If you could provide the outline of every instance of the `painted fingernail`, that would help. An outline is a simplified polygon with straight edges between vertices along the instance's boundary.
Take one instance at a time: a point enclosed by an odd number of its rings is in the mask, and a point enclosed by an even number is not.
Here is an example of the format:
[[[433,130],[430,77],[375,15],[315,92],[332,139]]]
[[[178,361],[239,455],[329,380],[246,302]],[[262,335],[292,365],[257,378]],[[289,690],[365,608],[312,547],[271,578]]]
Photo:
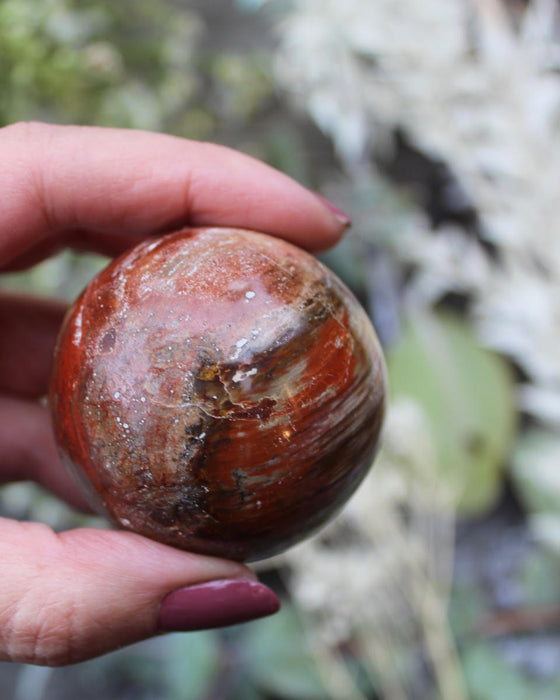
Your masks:
[[[242,579],[236,579],[214,581],[179,589],[167,595],[163,601],[159,614],[158,628],[161,632],[201,630],[237,624],[273,614],[279,610],[280,603],[277,597],[269,588],[258,582]]]
[[[344,228],[348,228],[351,224],[351,220],[349,216],[343,211],[329,200],[321,195],[316,195],[324,205],[335,217]]]

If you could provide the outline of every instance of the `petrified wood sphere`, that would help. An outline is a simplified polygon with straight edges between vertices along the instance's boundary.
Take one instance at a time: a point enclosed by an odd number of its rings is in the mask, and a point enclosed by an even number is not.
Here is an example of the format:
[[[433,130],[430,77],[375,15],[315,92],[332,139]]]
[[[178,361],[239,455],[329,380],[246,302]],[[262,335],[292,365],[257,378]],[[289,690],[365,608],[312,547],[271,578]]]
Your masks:
[[[292,245],[266,235],[231,229],[186,230],[141,244],[112,263],[91,282],[67,316],[56,350],[50,400],[61,454],[84,487],[93,506],[118,525],[176,547],[241,560],[253,560],[273,555],[309,535],[340,509],[359,484],[371,465],[382,421],[385,392],[385,372],[381,349],[365,312],[342,282],[316,259]]]

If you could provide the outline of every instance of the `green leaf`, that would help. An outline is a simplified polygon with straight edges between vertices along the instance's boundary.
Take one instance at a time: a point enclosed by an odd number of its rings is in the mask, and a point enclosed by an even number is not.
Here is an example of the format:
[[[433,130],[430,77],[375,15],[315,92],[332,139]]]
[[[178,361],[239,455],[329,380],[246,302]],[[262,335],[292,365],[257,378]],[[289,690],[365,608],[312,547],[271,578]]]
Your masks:
[[[392,397],[410,397],[423,407],[437,450],[437,474],[456,494],[456,504],[462,514],[475,515],[483,512],[493,505],[501,488],[503,466],[515,431],[516,415],[514,403],[513,378],[508,366],[500,357],[482,348],[468,322],[450,314],[421,312],[407,320],[400,341],[387,355],[389,377]]]
[[[287,699],[325,700],[327,693],[320,680],[316,665],[311,656],[300,621],[293,606],[284,603],[281,613],[273,617],[252,624],[245,637],[246,652],[251,660],[251,670],[256,683],[262,690]]]
[[[463,668],[471,700],[531,700],[536,700],[535,689],[530,686],[521,674],[508,664],[491,645],[482,643],[472,647],[463,656]]]

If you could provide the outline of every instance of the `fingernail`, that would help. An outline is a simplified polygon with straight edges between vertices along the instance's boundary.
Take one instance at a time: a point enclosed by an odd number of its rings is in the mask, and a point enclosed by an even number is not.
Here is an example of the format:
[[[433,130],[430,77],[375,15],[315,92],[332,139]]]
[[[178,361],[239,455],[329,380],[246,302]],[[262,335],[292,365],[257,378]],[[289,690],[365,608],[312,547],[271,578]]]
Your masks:
[[[214,581],[179,589],[167,595],[163,601],[159,614],[158,627],[160,632],[189,631],[214,628],[237,624],[273,614],[280,609],[280,601],[270,589],[258,582],[242,579],[236,579]]]
[[[351,224],[351,220],[349,216],[343,211],[329,200],[322,196],[317,194],[317,196],[324,205],[335,217],[344,228],[348,228]]]

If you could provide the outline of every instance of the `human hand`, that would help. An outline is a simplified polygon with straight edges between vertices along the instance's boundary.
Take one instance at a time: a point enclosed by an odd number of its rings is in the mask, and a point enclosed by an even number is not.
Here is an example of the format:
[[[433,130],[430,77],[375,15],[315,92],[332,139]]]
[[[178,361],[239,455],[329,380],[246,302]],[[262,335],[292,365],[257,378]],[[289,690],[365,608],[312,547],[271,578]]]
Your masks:
[[[0,272],[28,267],[64,246],[115,255],[148,235],[157,235],[183,226],[218,225],[255,229],[282,237],[313,251],[335,244],[349,222],[338,210],[278,172],[250,158],[220,146],[149,133],[95,128],[18,124],[0,129],[0,193]],[[242,564],[180,551],[129,532],[82,528],[56,534],[43,524],[0,519],[0,659],[54,665],[80,661],[162,632],[206,628],[245,621],[277,611],[278,599]],[[65,309],[61,303],[2,292],[0,296],[0,482],[33,479],[77,507],[84,505],[60,462],[53,436],[48,409],[38,400],[46,393],[52,352]]]

